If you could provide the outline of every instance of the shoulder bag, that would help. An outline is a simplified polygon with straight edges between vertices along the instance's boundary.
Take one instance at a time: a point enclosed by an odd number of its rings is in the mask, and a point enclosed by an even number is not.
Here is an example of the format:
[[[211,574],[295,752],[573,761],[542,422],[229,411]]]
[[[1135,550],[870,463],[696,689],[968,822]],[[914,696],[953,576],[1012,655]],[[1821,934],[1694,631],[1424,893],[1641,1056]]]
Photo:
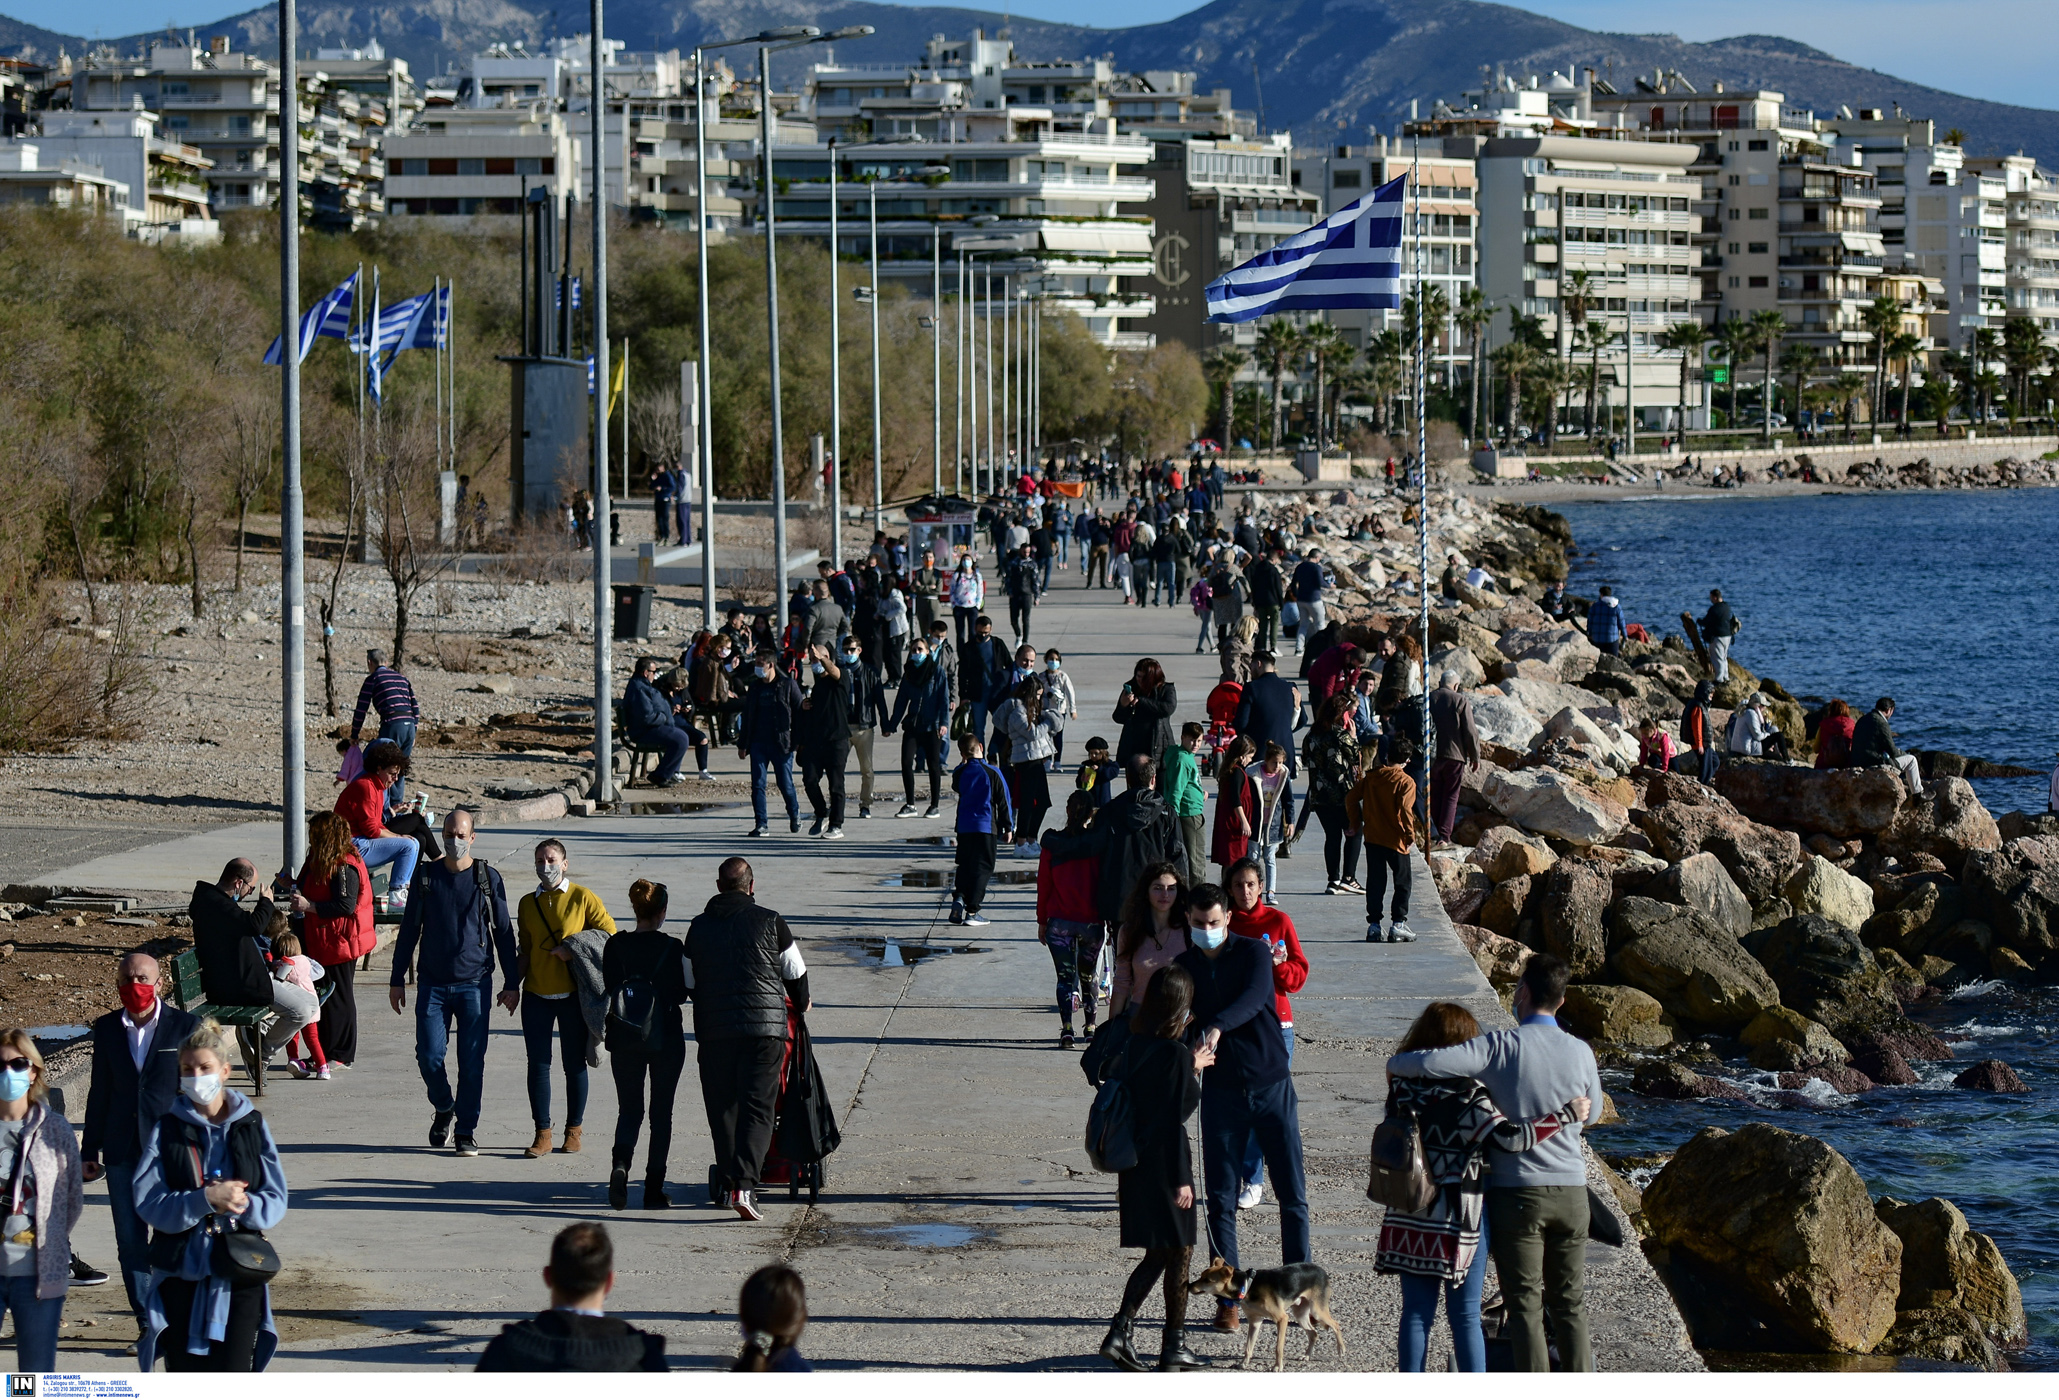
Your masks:
[[[1135,1167],[1138,1160],[1132,1100],[1127,1087],[1127,1049],[1126,1045],[1115,1071],[1103,1080],[1087,1118],[1085,1144],[1088,1159],[1096,1171],[1117,1174]]]
[[[1392,1210],[1411,1215],[1421,1215],[1434,1202],[1438,1189],[1428,1170],[1419,1123],[1414,1113],[1397,1111],[1393,1097],[1388,1098],[1388,1116],[1376,1129],[1371,1142],[1368,1198]]]

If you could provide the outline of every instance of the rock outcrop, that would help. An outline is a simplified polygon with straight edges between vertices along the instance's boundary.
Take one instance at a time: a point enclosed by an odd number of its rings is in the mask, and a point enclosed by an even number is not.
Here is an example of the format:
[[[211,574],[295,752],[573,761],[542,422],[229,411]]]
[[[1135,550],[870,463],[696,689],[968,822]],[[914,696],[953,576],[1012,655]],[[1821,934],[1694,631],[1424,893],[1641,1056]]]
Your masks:
[[[1972,1230],[1962,1212],[1951,1202],[1938,1197],[1912,1204],[1882,1196],[1876,1204],[1876,1216],[1901,1239],[1903,1247],[1898,1308],[1904,1311],[1954,1308],[1974,1316],[1988,1341],[2011,1350],[2026,1345],[2029,1339],[2020,1288],[1992,1237]]]
[[[1544,877],[1543,893],[1539,901],[1539,919],[1542,950],[1565,960],[1575,980],[1587,980],[1605,969],[1609,952],[1602,918],[1613,894],[1608,871],[1597,863],[1569,858],[1559,861]]]
[[[1905,790],[1894,768],[1857,768],[1822,770],[1770,762],[1741,761],[1728,764],[1715,775],[1714,787],[1742,813],[1755,821],[1844,839],[1887,831],[1902,806]]]
[[[1610,967],[1622,982],[1648,993],[1681,1022],[1700,1029],[1733,1030],[1743,1027],[1761,1012],[1781,1004],[1780,990],[1767,972],[1735,939],[1705,923],[1697,912],[1682,909],[1676,917],[1622,944],[1610,958]]]
[[[1647,898],[1695,909],[1707,917],[1711,924],[1734,937],[1743,938],[1751,929],[1752,907],[1714,854],[1699,852],[1671,866],[1642,886],[1639,893]]]
[[[2019,1094],[2029,1092],[2028,1087],[2007,1063],[1998,1059],[1987,1059],[1975,1063],[1954,1078],[1955,1087],[1982,1092]]]
[[[1530,831],[1553,836],[1579,846],[1601,844],[1615,837],[1628,825],[1629,813],[1622,805],[1550,768],[1535,768],[1497,774],[1487,785],[1487,796],[1494,810]]]
[[[1753,907],[1778,895],[1800,857],[1800,838],[1795,833],[1761,825],[1739,814],[1711,806],[1692,806],[1679,802],[1669,802],[1651,811],[1643,826],[1659,854],[1676,863],[1704,850],[1715,855]]]
[[[1968,855],[1961,872],[1961,884],[1973,916],[1991,929],[1995,940],[2019,954],[2034,970],[2059,966],[2059,836],[2031,836],[2011,841],[1994,851],[1976,851]]]
[[[1782,1004],[1826,1026],[1839,1039],[1849,1039],[1870,1030],[1899,1026],[1903,1020],[1887,979],[1853,929],[1815,914],[1793,915],[1774,928],[1752,935],[1746,943],[1778,986]]]
[[[1864,926],[1874,913],[1874,891],[1863,881],[1847,873],[1821,855],[1813,854],[1805,858],[1783,888],[1782,894],[1795,913],[1820,915],[1855,931]]]
[[[1934,779],[1923,798],[1911,800],[1901,808],[1894,822],[1880,834],[1880,849],[1894,855],[1928,854],[1941,860],[1948,870],[1959,871],[1969,851],[1997,851],[2002,843],[1998,825],[1979,800],[1969,782],[1959,776]]]
[[[1663,1007],[1656,999],[1634,988],[1609,985],[1577,983],[1569,987],[1558,1018],[1570,1031],[1592,1042],[1623,1049],[1660,1049],[1672,1043],[1674,1036]]]

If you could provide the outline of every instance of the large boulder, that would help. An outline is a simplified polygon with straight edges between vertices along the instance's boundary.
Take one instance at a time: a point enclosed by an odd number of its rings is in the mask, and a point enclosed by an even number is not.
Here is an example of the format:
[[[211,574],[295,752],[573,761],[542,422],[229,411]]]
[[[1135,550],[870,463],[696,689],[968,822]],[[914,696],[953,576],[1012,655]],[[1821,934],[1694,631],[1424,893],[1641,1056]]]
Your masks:
[[[1454,645],[1432,652],[1428,659],[1428,673],[1434,686],[1440,684],[1443,673],[1448,670],[1456,672],[1459,678],[1458,689],[1472,690],[1485,682],[1486,671],[1474,653],[1465,647]]]
[[[1880,849],[1890,854],[1902,856],[1925,854],[1937,857],[1949,870],[1958,871],[1970,851],[1996,852],[2002,844],[1998,825],[1964,778],[1950,777],[1934,780],[1921,798],[1904,804],[1893,823],[1880,836]]]
[[[1736,812],[1735,807],[1711,787],[1705,785],[1687,773],[1645,768],[1640,773],[1646,784],[1643,806],[1655,809],[1673,802],[1688,806],[1712,807],[1725,812]]]
[[[1795,913],[1820,915],[1855,931],[1863,927],[1874,914],[1874,891],[1863,881],[1841,869],[1820,855],[1812,854],[1805,859],[1783,887],[1782,893]]]
[[[1857,768],[1822,770],[1775,763],[1740,761],[1727,764],[1715,774],[1714,787],[1742,813],[1755,821],[1843,838],[1883,832],[1894,821],[1906,792],[1894,768]]]
[[[1611,957],[1610,966],[1620,980],[1653,996],[1676,1018],[1692,1027],[1731,1031],[1744,1026],[1763,1011],[1782,1003],[1777,984],[1735,939],[1707,924],[1695,911],[1681,910],[1676,918],[1620,945]]]
[[[1530,836],[1513,827],[1502,827],[1488,833],[1475,845],[1470,861],[1486,871],[1490,879],[1499,882],[1522,876],[1539,876],[1549,870],[1559,857],[1541,838]]]
[[[1501,682],[1500,687],[1509,697],[1527,709],[1540,721],[1569,706],[1577,709],[1598,708],[1611,704],[1609,698],[1567,683],[1518,676]]]
[[[1622,804],[1605,797],[1551,769],[1538,768],[1499,773],[1487,784],[1486,795],[1494,810],[1529,831],[1558,838],[1580,846],[1600,844],[1612,839],[1628,825],[1629,812]]]
[[[1586,980],[1605,969],[1608,952],[1603,916],[1613,894],[1608,870],[1593,862],[1570,858],[1559,861],[1544,878],[1539,914],[1542,950],[1565,960],[1575,980]]]
[[[2011,841],[1996,851],[1976,851],[1968,855],[1961,871],[1961,882],[1972,916],[1992,928],[1996,942],[2017,952],[2031,967],[2048,973],[2059,967],[2059,837],[2033,836]]]
[[[1681,905],[1661,901],[1642,894],[1625,895],[1615,900],[1605,912],[1603,921],[1612,954],[1623,945],[1677,920],[1688,919],[1696,928],[1713,934],[1716,930],[1714,925],[1698,919],[1700,912]]]
[[[1661,1004],[1648,994],[1631,987],[1577,983],[1569,987],[1558,1018],[1573,1033],[1593,1042],[1624,1049],[1661,1049],[1673,1043],[1673,1030]]]
[[[1751,1062],[1758,1068],[1773,1070],[1795,1070],[1820,1066],[1841,1067],[1851,1062],[1851,1056],[1844,1046],[1821,1025],[1786,1006],[1780,1006],[1762,1012],[1745,1026],[1739,1037],[1749,1050]]]
[[[1476,915],[1479,925],[1503,937],[1514,937],[1530,900],[1533,883],[1532,876],[1519,875],[1495,885]]]
[[[1512,660],[1532,660],[1542,662],[1564,680],[1575,680],[1588,674],[1601,654],[1598,648],[1576,629],[1548,625],[1542,629],[1511,628],[1500,635],[1498,646],[1503,655]]]
[[[1491,985],[1500,991],[1514,986],[1533,951],[1525,945],[1497,934],[1482,926],[1461,922],[1454,922],[1455,932]]]
[[[1671,861],[1682,861],[1704,849],[1715,855],[1754,907],[1777,896],[1801,855],[1800,838],[1794,833],[1755,823],[1740,814],[1712,807],[1671,802],[1650,811],[1641,824],[1660,854]]]
[[[1626,735],[1613,722],[1597,721],[1579,710],[1569,706],[1558,711],[1545,722],[1546,737],[1561,739],[1578,746],[1616,771],[1626,773],[1636,765],[1639,756],[1637,742]]]
[[[2027,1325],[2019,1286],[1992,1237],[1972,1230],[1963,1214],[1952,1202],[1939,1198],[1908,1204],[1883,1195],[1876,1204],[1876,1216],[1901,1239],[1903,1247],[1898,1307],[1903,1310],[1958,1308],[1978,1319],[1987,1338],[1999,1347],[2016,1348],[2028,1344]]]
[[[1672,865],[1643,886],[1640,893],[1646,897],[1695,909],[1706,915],[1712,924],[1740,939],[1751,929],[1752,906],[1714,854],[1702,851]]]
[[[1476,695],[1471,698],[1475,728],[1483,744],[1492,744],[1526,754],[1543,735],[1542,723],[1522,703],[1514,699],[1495,695]]]
[[[1864,1181],[1844,1158],[1822,1141],[1756,1122],[1733,1132],[1707,1127],[1677,1151],[1643,1194],[1653,1244],[1692,1257],[1782,1328],[1816,1349],[1867,1354],[1883,1340],[1895,1323],[1903,1247],[1899,1238],[1876,1218]]]
[[[1854,929],[1815,914],[1800,914],[1750,936],[1746,944],[1779,988],[1782,1004],[1824,1025],[1838,1038],[1849,1041],[1868,1031],[1898,1027],[1903,1020],[1890,983]]]
[[[1877,1355],[1904,1357],[1940,1362],[1949,1366],[1999,1372],[2008,1369],[2000,1350],[1986,1335],[1981,1320],[1959,1308],[1938,1308],[1900,1311],[1894,1327],[1875,1349]]]
[[[1447,915],[1455,923],[1472,923],[1492,890],[1493,884],[1485,872],[1470,864],[1457,864],[1444,862],[1445,869],[1433,863],[1432,870],[1440,899]]]

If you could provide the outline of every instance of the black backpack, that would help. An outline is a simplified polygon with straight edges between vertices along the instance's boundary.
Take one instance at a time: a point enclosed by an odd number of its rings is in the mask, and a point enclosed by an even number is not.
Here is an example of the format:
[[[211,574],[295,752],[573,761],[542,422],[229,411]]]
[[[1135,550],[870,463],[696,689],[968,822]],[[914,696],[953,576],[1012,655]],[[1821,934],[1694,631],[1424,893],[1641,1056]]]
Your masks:
[[[1103,1078],[1086,1120],[1085,1149],[1091,1165],[1099,1172],[1119,1173],[1134,1168],[1138,1162],[1133,1103],[1127,1086],[1128,1048],[1126,1043],[1114,1070]]]
[[[608,1039],[617,1039],[638,1045],[647,1055],[656,1058],[668,1048],[661,1005],[654,986],[648,977],[638,974],[629,977],[609,995],[606,1013]]]

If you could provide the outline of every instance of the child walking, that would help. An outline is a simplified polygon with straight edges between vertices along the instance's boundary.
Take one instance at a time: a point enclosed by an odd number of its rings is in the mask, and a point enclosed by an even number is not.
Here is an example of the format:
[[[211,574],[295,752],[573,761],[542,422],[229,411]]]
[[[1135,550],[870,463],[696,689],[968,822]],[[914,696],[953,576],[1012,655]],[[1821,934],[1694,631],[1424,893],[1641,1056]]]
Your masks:
[[[319,967],[304,954],[298,936],[285,927],[285,916],[281,913],[275,917],[271,938],[273,953],[271,972],[274,979],[290,983],[313,995],[318,995],[315,984]],[[295,1037],[304,1047],[305,1053],[297,1057],[292,1055],[292,1045],[288,1047],[290,1069],[297,1078],[331,1079],[331,1072],[320,1042],[318,1022],[309,1022]]]
[[[1108,804],[1115,796],[1113,785],[1118,775],[1118,768],[1110,756],[1108,742],[1105,737],[1095,736],[1086,741],[1087,754],[1077,770],[1076,787],[1078,791],[1088,794],[1096,811]]]

